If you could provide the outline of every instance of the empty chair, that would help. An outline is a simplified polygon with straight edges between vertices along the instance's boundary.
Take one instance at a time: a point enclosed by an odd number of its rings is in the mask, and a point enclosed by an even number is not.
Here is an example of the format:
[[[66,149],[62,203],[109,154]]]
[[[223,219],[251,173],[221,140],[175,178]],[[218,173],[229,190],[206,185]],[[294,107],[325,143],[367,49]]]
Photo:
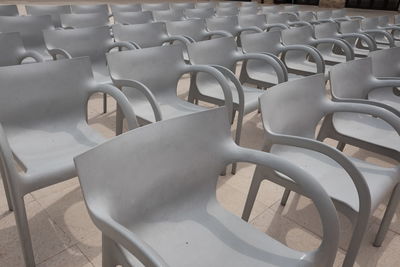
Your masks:
[[[330,76],[331,80],[331,88],[332,96],[336,101],[367,104],[386,109],[400,117],[400,101],[394,91],[393,87],[400,87],[400,81],[398,77],[392,78],[388,77],[381,79],[372,74],[372,62],[370,58],[366,58],[339,65],[331,70]],[[391,157],[400,162],[400,145],[398,133],[394,132],[392,127],[383,120],[366,115],[350,113],[343,113],[332,116],[328,116],[325,120],[321,128],[319,135],[319,139],[331,138],[339,141],[338,149],[343,150],[346,143]]]
[[[62,14],[66,14],[71,13],[71,9],[69,5],[26,5],[25,8],[28,15],[50,15],[52,19],[53,25],[58,28],[61,27],[60,15]]]
[[[195,6],[197,10],[197,8],[200,8],[207,9],[212,8],[212,9],[216,7],[217,6],[217,2],[209,1],[211,2],[196,2]]]
[[[177,21],[184,20],[185,18],[184,14],[182,9],[170,9],[168,10],[160,10],[152,11],[153,16],[155,21],[161,21],[165,22],[170,21]]]
[[[281,32],[277,31],[270,31],[272,32],[255,33],[242,36],[242,48],[245,53],[255,53],[272,54],[280,58],[283,62],[288,70],[288,79],[296,79],[308,75],[318,73],[325,73],[325,64],[322,56],[315,47],[303,45],[284,45],[281,41]],[[267,88],[278,83],[278,81],[274,70],[267,64],[263,62],[254,60],[243,63],[240,79],[241,83],[248,83],[255,84],[260,87]],[[294,51],[303,54],[303,62],[296,62],[295,68],[291,68],[291,62],[286,60],[286,55],[291,53]],[[315,69],[315,72],[307,72],[303,70],[312,65]],[[304,68],[301,67],[303,64]]]
[[[220,17],[229,16],[237,16],[239,13],[239,9],[237,7],[233,6],[234,7],[220,7],[216,8],[216,11],[215,15]]]
[[[169,35],[166,27],[165,23],[161,22],[155,22],[153,23],[130,25],[123,25],[117,24],[112,26],[113,33],[116,41],[124,41],[133,43],[141,48],[161,46],[167,43],[172,43],[176,41],[186,46],[190,41],[189,39],[183,36],[179,35]]]
[[[87,14],[64,14],[60,15],[61,22],[61,26],[64,28],[79,28],[96,27],[105,26],[109,25],[109,18],[107,14],[103,13],[89,13]]]
[[[341,58],[336,59],[331,55],[336,55],[335,51],[331,51],[327,50],[325,44],[334,45],[340,49],[344,55],[344,61],[354,60],[354,52],[351,46],[346,41],[337,39],[329,38],[318,38],[318,39],[314,37],[314,29],[310,26],[304,26],[302,27],[297,27],[282,31],[282,35],[283,43],[287,45],[291,45],[300,44],[312,46],[316,47],[321,53],[326,63],[331,65],[336,64],[342,62]],[[301,60],[302,63],[304,60],[304,53],[293,52],[286,55],[289,60],[295,62]],[[314,67],[305,68],[303,67],[306,72],[310,70],[314,71]],[[321,45],[324,45],[323,48],[319,49]]]
[[[298,17],[300,21],[304,21],[308,22],[312,24],[317,23],[317,18],[315,12],[311,11],[299,11],[298,13]]]
[[[136,117],[128,101],[121,91],[110,85],[98,85],[93,79],[89,58],[85,57],[68,60],[51,61],[40,63],[11,66],[0,68],[0,78],[2,82],[0,86],[1,117],[0,122],[1,140],[0,144],[2,163],[1,169],[3,182],[9,202],[9,208],[14,211],[18,233],[20,238],[25,266],[35,266],[32,244],[24,202],[24,196],[33,191],[67,180],[76,176],[75,167],[73,163],[73,157],[105,141],[104,137],[88,125],[86,121],[87,101],[92,94],[98,92],[105,92],[112,95],[117,101],[128,121],[128,126],[131,130],[137,126]]]
[[[179,3],[181,2],[177,2],[175,3],[170,3],[170,8],[173,9],[190,9],[195,8],[195,3],[193,2],[185,2]]]
[[[6,66],[15,65],[21,64],[25,59],[30,58],[34,59],[34,61],[38,62],[42,62],[43,60],[42,56],[38,53],[34,51],[26,51],[23,44],[22,39],[19,33],[15,32],[8,33],[0,33],[0,67]]]
[[[239,15],[248,15],[257,14],[259,11],[259,7],[257,6],[243,6],[239,8]]]
[[[120,42],[114,43],[110,35],[109,27],[103,26],[104,27],[87,28],[64,30],[56,30],[44,31],[44,37],[48,51],[53,57],[55,59],[59,56],[66,58],[88,56],[92,64],[92,68],[95,81],[100,84],[112,84],[107,67],[105,54],[113,48],[135,49],[135,46],[126,42]],[[104,113],[107,112],[107,97],[104,93],[103,106]]]
[[[267,23],[270,25],[277,25],[279,28],[279,24],[282,24],[290,27],[305,26],[310,26],[312,25],[308,22],[304,21],[300,21],[297,16],[290,13],[286,13],[282,14],[269,14],[267,17]]]
[[[370,17],[363,20],[362,21],[362,28],[365,30],[378,30],[389,31],[392,33],[393,39],[394,39],[393,33],[397,33],[397,35],[400,31],[400,26],[380,26],[380,24],[379,17]],[[376,40],[378,44],[389,45],[391,45],[389,41],[385,38],[387,37],[381,34],[371,33],[370,33],[375,39]],[[387,48],[384,46],[380,48]]]
[[[166,10],[170,9],[168,1],[163,3],[143,3],[141,4],[143,12],[144,11],[149,11],[162,10]]]
[[[177,46],[162,46],[128,51],[124,51],[117,53],[111,53],[107,55],[107,60],[111,76],[115,85],[121,88],[124,93],[128,98],[135,111],[136,115],[146,123],[177,117],[205,110],[206,108],[188,102],[182,99],[177,96],[177,88],[178,82],[182,75],[188,73],[205,72],[213,76],[221,86],[225,96],[224,104],[221,105],[226,105],[231,115],[232,111],[232,95],[227,81],[223,75],[212,67],[188,65],[184,61],[181,47]],[[122,129],[122,119],[118,124]]]
[[[113,13],[114,21],[115,23],[126,24],[141,24],[153,22],[154,20],[153,16],[151,11],[139,11],[137,12],[117,12]]]
[[[339,225],[335,209],[329,198],[319,184],[303,171],[290,163],[269,154],[236,146],[231,139],[225,109],[216,109],[186,116],[151,125],[130,132],[75,158],[86,206],[93,221],[102,233],[103,266],[132,266],[136,265],[153,266],[267,266],[332,266],[338,246]],[[223,208],[216,198],[216,187],[221,166],[234,161],[248,162],[262,165],[281,172],[290,177],[309,193],[311,199],[316,205],[322,222],[323,236],[321,244],[314,251],[302,252],[292,249],[255,229],[253,225],[247,224]],[[149,160],[162,168],[162,173]],[[90,166],[102,166],[100,171]],[[140,150],[142,156],[133,156]],[[111,184],[109,179],[111,174],[114,178]]]
[[[339,21],[352,20],[356,19],[357,20],[362,20],[366,18],[363,16],[347,16],[346,14],[346,10],[344,9],[334,9],[333,11],[332,9],[331,17],[332,19],[338,22]]]
[[[89,4],[83,5],[85,4],[81,4],[77,5],[71,5],[71,9],[72,13],[82,14],[93,13],[103,13],[109,15],[109,11],[108,6],[107,4]]]
[[[132,3],[128,4],[110,4],[110,8],[113,15],[116,12],[133,12],[142,11],[141,4],[139,3]]]
[[[368,114],[382,118],[392,125],[399,141],[400,125],[400,118],[388,111],[371,105],[350,103],[333,102],[326,96],[325,79],[323,73],[280,84],[271,88],[260,98],[260,102],[265,138],[264,150],[287,160],[300,167],[314,177],[325,190],[334,202],[337,209],[349,218],[354,227],[344,261],[343,266],[353,266],[362,241],[367,232],[369,219],[380,204],[386,201],[386,197],[392,195],[375,241],[375,245],[379,246],[387,231],[399,201],[399,186],[400,170],[397,166],[393,168],[380,167],[359,159],[348,156],[334,148],[315,139],[315,131],[320,120],[330,114],[340,115],[349,112],[361,114]],[[248,220],[259,186],[264,179],[269,179],[287,188],[281,203],[284,206],[291,190],[308,197],[307,193],[288,177],[266,167],[258,165],[254,174],[242,218]]]
[[[257,27],[263,30],[267,30],[278,29],[278,30],[287,29],[288,27],[287,25],[279,23],[277,24],[268,24],[267,21],[267,16],[264,14],[255,14],[251,15],[242,15],[238,16],[238,21],[240,26],[243,27]]]
[[[388,31],[391,32],[393,36],[396,41],[400,41],[400,29],[399,31],[400,25],[400,21],[396,23],[396,17],[398,17],[398,15],[396,16],[394,16],[394,23],[390,23],[389,20],[390,20],[389,16],[383,15],[385,16],[379,16],[378,18],[379,22],[379,26],[384,29],[386,28],[384,27],[389,27]],[[395,28],[391,29],[389,28],[393,27]]]
[[[193,41],[200,41],[212,38],[219,37],[226,37],[233,36],[229,33],[224,31],[211,31],[207,29],[204,19],[191,19],[189,20],[181,21],[177,21],[167,22],[166,25],[168,33],[174,35],[179,35],[183,36],[188,37]]]
[[[196,8],[192,9],[188,9],[184,10],[184,15],[189,19],[204,19],[213,17],[215,14],[215,9],[213,8]]]
[[[368,56],[372,59],[372,64],[373,74],[378,77],[400,77],[400,48],[391,48],[383,50],[375,51]]]
[[[0,5],[0,16],[17,16],[19,15],[19,11],[18,10],[17,5]]]
[[[46,59],[50,58],[45,45],[42,31],[49,29],[54,29],[53,23],[50,15],[45,15],[41,16],[0,16],[0,32],[19,32],[23,41],[24,46],[27,50],[31,51],[35,51],[41,54]]]

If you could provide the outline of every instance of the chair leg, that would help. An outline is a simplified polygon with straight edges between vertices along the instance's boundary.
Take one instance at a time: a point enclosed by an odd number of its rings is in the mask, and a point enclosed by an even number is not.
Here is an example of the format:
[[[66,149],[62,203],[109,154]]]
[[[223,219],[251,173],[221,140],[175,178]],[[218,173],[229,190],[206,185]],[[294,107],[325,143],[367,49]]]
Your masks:
[[[235,141],[237,145],[240,145],[240,141],[242,128],[243,120],[243,112],[238,111],[238,119],[235,134]],[[234,174],[236,173],[237,168],[237,164],[236,162],[232,164],[232,168],[231,173]],[[233,114],[232,122],[233,122],[235,114],[234,116]]]
[[[398,183],[393,191],[387,207],[379,229],[374,241],[373,245],[376,247],[380,247],[381,246],[383,242],[387,232],[398,205],[400,201],[400,187]]]
[[[289,197],[291,191],[289,189],[285,189],[285,190],[280,203],[282,206],[285,206]]]
[[[5,192],[6,197],[9,211],[13,211],[13,208],[11,198],[9,186],[6,178],[5,175],[4,171],[2,167],[0,167],[0,173],[3,181],[3,185]]]
[[[254,205],[256,198],[262,179],[262,177],[258,167],[256,167],[256,168],[249,191],[241,218],[246,221],[248,221],[250,217],[252,209]]]
[[[343,142],[339,142],[337,146],[337,149],[343,152],[344,149],[346,145],[347,144]]]
[[[123,116],[122,111],[118,105],[117,104],[116,117],[116,135],[118,135],[122,134],[123,130]]]
[[[105,92],[103,95],[103,113],[107,113],[107,95]]]
[[[115,247],[115,243],[113,241],[103,234],[102,235],[102,266],[105,267],[114,267],[118,265],[119,264],[114,254],[115,250],[114,245]]]
[[[26,267],[34,267],[35,265],[34,255],[33,250],[31,238],[25,206],[24,202],[23,197],[17,197],[13,203],[14,205],[14,212],[16,223],[17,228],[21,244],[23,256],[25,261]]]

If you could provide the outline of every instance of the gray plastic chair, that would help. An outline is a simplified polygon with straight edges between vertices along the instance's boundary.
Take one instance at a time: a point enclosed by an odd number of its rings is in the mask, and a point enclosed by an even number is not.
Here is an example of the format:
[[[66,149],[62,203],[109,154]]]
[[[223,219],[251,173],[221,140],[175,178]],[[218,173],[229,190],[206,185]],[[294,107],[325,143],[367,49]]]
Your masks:
[[[9,33],[0,33],[0,67],[6,66],[15,65],[21,64],[24,60],[28,58],[32,58],[36,62],[40,62],[44,61],[43,57],[38,53],[34,51],[26,51],[23,44],[20,34],[16,32]]]
[[[226,37],[233,36],[229,33],[224,31],[209,31],[206,26],[204,19],[192,19],[188,20],[182,21],[177,21],[167,22],[166,25],[168,33],[174,35],[179,35],[184,36],[195,42],[217,37]]]
[[[208,9],[212,8],[213,9],[217,7],[217,2],[211,1],[207,2],[196,2],[195,5],[196,9],[200,8],[203,9]]]
[[[298,13],[300,10],[300,6],[296,5],[286,5],[288,6],[283,6],[283,12],[290,13]]]
[[[18,5],[0,5],[0,16],[19,16],[19,12],[17,6]]]
[[[263,30],[270,30],[271,28],[267,23],[267,18],[265,14],[251,14],[249,15],[242,15],[238,16],[238,21],[240,26],[243,27],[257,27]],[[285,27],[283,28],[288,28],[286,27]]]
[[[237,16],[239,13],[239,8],[235,6],[231,6],[233,7],[219,7],[215,9],[216,11],[215,15],[218,17],[235,16]]]
[[[311,11],[299,11],[298,13],[298,17],[300,21],[305,21],[311,23],[316,22],[317,18],[315,12]]]
[[[310,26],[304,26],[302,27],[297,27],[282,31],[282,35],[283,43],[287,45],[307,45],[316,47],[322,55],[325,61],[325,63],[330,65],[337,64],[342,62],[342,60],[333,58],[333,53],[337,51],[330,51],[325,48],[328,46],[324,46],[320,49],[321,45],[330,45],[331,47],[334,45],[340,49],[344,55],[344,61],[354,60],[354,52],[350,44],[343,40],[336,39],[330,38],[315,38],[313,28]],[[304,62],[304,54],[299,52],[292,52],[286,56],[288,61],[289,59],[294,66],[297,62]],[[310,66],[306,68],[302,67],[305,71],[315,72],[315,66]],[[329,68],[327,65],[327,71]]]
[[[258,14],[259,10],[260,11],[259,7],[255,5],[256,6],[243,6],[239,8],[239,15],[251,15]]]
[[[347,9],[334,9],[331,14],[331,18],[338,22],[338,21],[349,20],[362,20],[366,18],[363,16],[348,16],[346,10]]]
[[[330,73],[332,98],[336,101],[354,103],[359,103],[372,105],[388,110],[400,118],[400,100],[399,96],[395,94],[393,87],[400,87],[400,80],[398,77],[381,79],[372,74],[372,59],[366,58],[339,65],[333,68]],[[390,125],[380,119],[365,115],[350,113],[343,113],[327,116],[321,128],[318,138],[322,140],[329,138],[339,141],[338,149],[343,150],[346,144],[348,144],[381,154],[388,156],[400,162],[400,147],[399,136]]]
[[[213,17],[215,14],[215,9],[213,8],[196,8],[192,9],[188,9],[184,10],[184,15],[189,19],[204,19]]]
[[[236,1],[219,1],[217,7],[218,8],[234,7],[238,7],[242,4],[240,2]]]
[[[95,13],[101,13],[109,15],[110,14],[109,12],[108,5],[106,4],[80,4],[76,5],[71,5],[71,9],[72,13],[82,14]]]
[[[241,2],[241,6],[244,7],[255,6],[259,7],[260,6],[258,2],[254,1],[250,1],[252,2]]]
[[[112,84],[106,64],[106,58],[105,54],[112,49],[116,48],[123,49],[135,49],[137,47],[127,42],[114,42],[110,35],[109,27],[103,26],[104,27],[87,28],[64,30],[52,30],[43,32],[47,48],[50,54],[56,59],[60,56],[66,58],[73,58],[77,57],[88,56],[91,60],[94,79],[99,84]],[[107,95],[104,93],[103,100],[103,110],[105,114],[107,111]]]
[[[50,15],[52,19],[53,25],[58,28],[62,27],[61,26],[60,14],[67,14],[71,13],[71,9],[69,5],[25,5],[25,8],[28,15],[37,15],[35,16],[44,15]]]
[[[102,266],[230,266],[234,267],[251,266],[255,267],[264,266],[332,266],[338,247],[339,224],[335,209],[327,194],[315,180],[299,168],[288,162],[270,154],[237,146],[232,140],[225,110],[220,108],[169,120],[143,127],[120,136],[75,158],[75,162],[87,209],[94,223],[102,233]],[[316,206],[321,218],[323,233],[322,242],[316,250],[308,252],[302,252],[292,249],[257,230],[223,208],[216,198],[216,190],[219,172],[228,162],[247,162],[261,165],[278,171],[290,177],[309,194]],[[153,164],[149,164],[149,159],[160,167],[155,169]],[[142,156],[135,156],[139,150]],[[90,166],[102,166],[97,169]],[[113,178],[113,183],[109,178],[111,174]]]
[[[274,5],[270,6],[261,6],[261,13],[266,14],[271,14],[269,13],[275,14],[273,13],[278,13],[283,10],[283,7],[279,5]]]
[[[238,62],[252,59],[261,61],[270,66],[274,69],[278,84],[279,83],[287,81],[287,71],[282,62],[276,57],[272,55],[253,54],[253,53],[244,54],[238,51],[238,48],[233,37],[225,37],[189,44],[188,49],[189,59],[192,64],[210,65],[215,67],[222,72],[230,82],[230,87],[233,97],[233,103],[234,113],[232,119],[233,120],[236,113],[238,113],[237,128],[235,140],[239,145],[241,132],[244,114],[245,115],[258,109],[258,98],[263,92],[262,90],[241,84],[235,76],[236,66]],[[189,102],[198,102],[199,100],[219,105],[224,103],[224,95],[220,88],[219,84],[210,75],[202,74],[194,75],[190,85],[189,96],[188,98]],[[232,168],[232,173],[236,172],[236,164]]]
[[[69,60],[64,60],[4,67],[0,68],[0,101],[1,113],[0,136],[0,150],[2,161],[1,169],[3,181],[10,210],[14,211],[16,225],[21,243],[24,261],[26,266],[35,266],[32,244],[24,202],[24,196],[31,192],[66,180],[77,176],[73,162],[73,157],[105,141],[104,137],[89,126],[86,121],[87,101],[92,94],[98,92],[106,93],[114,96],[128,120],[129,129],[137,127],[136,117],[126,97],[116,88],[110,85],[97,85],[92,76],[89,58],[79,58]],[[23,172],[19,166],[23,166]]]
[[[267,17],[267,23],[271,25],[277,25],[282,24],[286,26],[292,27],[305,26],[310,26],[312,25],[308,22],[304,21],[300,21],[296,15],[288,13],[284,13],[286,14],[269,14]],[[285,28],[283,27],[282,27],[283,29]]]
[[[114,19],[114,23],[127,24],[143,24],[147,23],[154,22],[154,19],[151,11],[139,11],[137,12],[114,12],[113,15]]]
[[[295,69],[290,69],[290,62],[285,62],[286,54],[289,54],[294,51],[303,53],[303,63],[306,67],[315,65],[316,73],[325,73],[325,64],[322,56],[318,50],[315,47],[303,45],[284,45],[281,41],[281,32],[277,31],[270,31],[272,32],[255,33],[242,36],[242,48],[245,53],[255,53],[272,54],[281,59],[285,65],[288,71],[288,78],[289,80],[298,78],[315,73],[307,73],[303,71],[303,68]],[[269,65],[259,61],[248,61],[243,64],[240,79],[241,83],[248,83],[255,84],[260,87],[267,88],[278,83],[275,72]],[[300,65],[296,64],[296,68]],[[309,58],[313,61],[311,62],[308,58]]]
[[[353,224],[354,228],[344,261],[343,266],[348,267],[353,266],[362,241],[368,227],[368,222],[372,214],[382,202],[386,202],[386,197],[392,195],[375,240],[374,245],[379,247],[383,240],[400,199],[400,188],[399,184],[400,170],[398,166],[391,168],[380,167],[359,159],[347,156],[333,147],[315,140],[315,133],[317,125],[322,118],[329,114],[340,114],[348,112],[362,114],[368,114],[382,118],[394,127],[397,133],[398,143],[400,130],[400,118],[387,110],[367,104],[334,102],[326,98],[325,79],[322,74],[314,75],[281,84],[269,89],[260,99],[261,112],[265,131],[265,139],[264,150],[287,160],[299,166],[307,172],[313,175],[335,203],[336,208],[349,218]],[[248,220],[259,186],[264,179],[268,179],[286,188],[281,204],[285,205],[291,190],[308,197],[307,193],[288,177],[263,166],[257,166],[246,202],[242,218]]]
[[[170,8],[173,9],[180,9],[182,10],[187,9],[191,9],[195,8],[195,3],[193,2],[171,2],[170,4]]]
[[[398,30],[400,27],[400,16],[398,15],[394,16],[394,23],[390,23],[390,19],[389,16],[385,15],[383,16],[379,16],[378,18],[379,22],[379,26],[384,29],[385,27],[389,27],[389,32],[391,32],[393,37],[394,37],[395,41],[400,41],[400,31]],[[390,30],[390,27],[395,27],[395,29],[394,30]],[[399,19],[397,19],[397,24],[396,21],[396,17],[399,17]]]
[[[373,74],[378,77],[395,77],[400,78],[400,48],[396,47],[397,48],[391,48],[383,50],[376,51],[370,54],[370,56],[372,63]]]
[[[46,59],[52,58],[48,53],[44,42],[42,30],[54,29],[54,27],[50,15],[44,15],[42,16],[0,16],[0,32],[19,32],[23,41],[24,46],[27,50],[31,51],[35,51],[39,53],[43,57]]]
[[[143,48],[161,46],[168,43],[178,42],[186,46],[191,41],[184,36],[178,35],[169,35],[167,31],[166,24],[163,22],[156,22],[152,23],[131,25],[123,25],[117,24],[112,26],[113,33],[116,41],[124,41],[134,43],[138,47]]]
[[[183,59],[181,46],[162,46],[107,54],[107,60],[111,76],[114,83],[117,87],[121,88],[123,93],[127,96],[137,115],[145,123],[149,123],[157,121],[181,116],[205,110],[206,108],[188,102],[177,96],[177,87],[179,79],[186,73],[205,72],[213,76],[221,86],[225,99],[223,105],[227,105],[230,115],[232,112],[232,95],[227,81],[223,75],[215,69],[207,66],[187,65]],[[117,123],[118,132],[122,131],[122,117]]]
[[[184,11],[181,9],[170,9],[168,10],[160,10],[152,11],[153,16],[155,21],[165,22],[170,21],[178,21],[185,20]]]
[[[381,30],[390,32],[394,40],[394,34],[397,33],[397,35],[400,31],[400,26],[380,26],[380,17],[370,17],[363,20],[362,21],[362,28],[365,30]],[[378,44],[381,44],[385,46],[380,46],[380,48],[387,48],[388,45],[392,47],[390,41],[387,40],[386,37],[381,34],[379,34],[369,33],[374,37]]]
[[[168,2],[164,2],[162,3],[143,3],[141,4],[143,12],[144,11],[149,11],[162,10],[166,10],[170,9],[169,4]]]
[[[113,15],[116,12],[135,12],[142,11],[141,4],[139,3],[132,3],[128,4],[110,4],[110,8]]]
[[[377,50],[377,46],[375,40],[367,34],[359,33],[339,33],[337,23],[332,22],[325,23],[314,25],[314,29],[315,35],[317,39],[326,38],[331,38],[345,40],[350,44],[355,44],[363,42],[368,46],[366,47],[369,51],[373,51]],[[339,61],[344,62],[347,60],[344,56],[337,53],[333,53],[335,50],[334,44],[323,44],[318,47],[326,58],[324,59],[336,62]],[[365,54],[361,54],[359,55],[355,54],[356,57],[365,57]],[[356,45],[352,50],[358,51]]]
[[[109,17],[107,14],[103,13],[90,13],[86,14],[61,14],[60,16],[61,22],[61,26],[64,28],[83,28],[94,27],[109,26]]]

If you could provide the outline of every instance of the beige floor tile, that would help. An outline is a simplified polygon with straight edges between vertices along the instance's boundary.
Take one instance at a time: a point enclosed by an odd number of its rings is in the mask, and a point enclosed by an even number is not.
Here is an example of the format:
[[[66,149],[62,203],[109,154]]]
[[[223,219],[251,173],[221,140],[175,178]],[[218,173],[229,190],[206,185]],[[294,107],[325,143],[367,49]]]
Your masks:
[[[101,234],[102,233],[98,232],[92,235],[88,236],[86,236],[84,240],[81,240],[77,245],[79,248],[83,253],[90,261],[93,265],[97,267],[101,267],[102,266],[101,239]]]
[[[74,267],[93,267],[93,266],[89,261],[76,246],[73,246],[56,255],[53,257],[38,265],[38,267],[53,267],[57,266]]]

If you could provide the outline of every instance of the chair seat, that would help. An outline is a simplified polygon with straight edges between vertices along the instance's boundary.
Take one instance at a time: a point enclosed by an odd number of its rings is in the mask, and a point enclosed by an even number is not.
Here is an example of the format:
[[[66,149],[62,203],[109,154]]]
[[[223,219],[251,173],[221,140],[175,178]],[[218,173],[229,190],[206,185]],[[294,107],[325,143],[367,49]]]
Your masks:
[[[359,205],[358,194],[355,185],[350,177],[338,163],[330,158],[317,152],[301,148],[281,145],[273,145],[271,152],[274,154],[284,158],[306,170],[308,172],[319,181],[331,198],[345,204],[358,213]],[[393,188],[399,182],[400,168],[385,168],[368,163],[355,158],[349,157],[349,158],[361,172],[367,182],[371,195],[371,208],[373,212],[377,208],[379,204],[383,202],[388,192],[391,193]]]
[[[106,84],[112,84],[112,81],[108,70],[105,65],[104,67],[93,67],[93,72],[94,80],[97,82],[95,83]]]
[[[368,99],[379,102],[381,102],[396,109],[396,110],[400,111],[400,96],[396,96],[393,91],[393,88],[379,88],[372,91],[368,94]]]
[[[335,62],[338,63],[342,63],[346,62],[346,57],[343,55],[342,55],[331,53],[327,54],[323,54],[323,57],[325,61]]]
[[[336,131],[343,135],[355,138],[367,142],[379,145],[386,148],[398,151],[400,152],[400,139],[398,135],[389,124],[382,120],[368,115],[353,113],[340,112],[333,115],[333,124]]]
[[[317,73],[317,67],[315,63],[307,61],[291,61],[287,60],[286,63],[286,64],[288,68],[293,70],[297,70],[301,72],[305,72],[311,74],[313,74]],[[325,75],[328,75],[331,66],[327,65],[325,65]]]
[[[161,207],[158,213],[143,222],[129,227],[135,233],[154,249],[166,262],[170,266],[202,266],[216,267],[225,266],[239,267],[248,266],[311,266],[304,261],[302,265],[299,261],[306,254],[291,249],[259,231],[232,214],[226,211],[214,200],[207,203],[201,201],[194,201],[196,197],[189,199],[191,194],[187,198],[174,204],[174,210],[168,207]],[[196,202],[202,204],[196,206]],[[207,207],[201,206],[206,203]],[[131,262],[136,262],[133,258]]]
[[[353,47],[355,55],[364,56],[366,57],[367,56],[371,53],[370,52],[368,49],[363,49],[355,47]]]

